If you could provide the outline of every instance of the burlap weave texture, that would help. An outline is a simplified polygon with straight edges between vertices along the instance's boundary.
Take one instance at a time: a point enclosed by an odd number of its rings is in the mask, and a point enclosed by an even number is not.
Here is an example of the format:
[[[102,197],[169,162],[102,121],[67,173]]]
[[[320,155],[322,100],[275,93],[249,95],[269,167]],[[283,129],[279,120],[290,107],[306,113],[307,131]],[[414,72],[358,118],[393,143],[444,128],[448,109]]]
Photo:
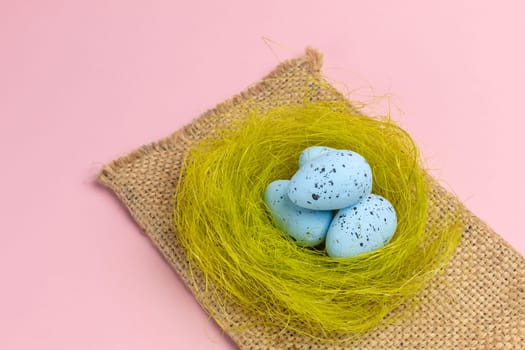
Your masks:
[[[265,110],[286,104],[304,102],[307,91],[309,99],[318,100],[341,99],[345,97],[324,81],[321,74],[322,57],[316,50],[308,49],[303,57],[281,63],[272,73],[242,93],[208,111],[188,125],[165,139],[144,146],[106,165],[99,174],[99,181],[114,191],[140,226],[183,280],[200,304],[207,307],[209,312],[222,324],[241,349],[341,349],[345,348],[372,349],[525,349],[525,259],[471,212],[465,211],[467,222],[461,242],[453,258],[443,273],[439,274],[420,294],[421,301],[408,317],[399,322],[379,327],[365,335],[357,344],[341,343],[325,344],[289,331],[260,326],[248,326],[260,321],[223,296],[226,306],[213,299],[204,304],[204,284],[202,273],[193,269],[194,280],[190,279],[188,262],[173,225],[172,201],[184,154],[196,142],[218,127],[227,127],[229,122],[245,116],[246,100],[254,101]],[[452,203],[450,195],[436,183],[431,194],[436,198],[440,210],[446,211]],[[242,330],[232,331],[229,327],[243,326]]]

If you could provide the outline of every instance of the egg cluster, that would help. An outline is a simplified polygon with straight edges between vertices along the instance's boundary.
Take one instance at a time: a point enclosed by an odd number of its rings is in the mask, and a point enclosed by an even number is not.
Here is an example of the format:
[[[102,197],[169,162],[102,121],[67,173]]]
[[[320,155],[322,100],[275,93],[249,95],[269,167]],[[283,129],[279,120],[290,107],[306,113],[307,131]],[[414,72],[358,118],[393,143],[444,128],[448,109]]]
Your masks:
[[[332,257],[348,257],[372,251],[385,245],[392,237],[396,229],[397,221],[396,213],[391,203],[381,196],[372,194],[372,174],[370,166],[362,156],[350,150],[340,150],[319,146],[312,146],[304,150],[299,157],[299,169],[290,180],[275,180],[267,186],[264,198],[275,224],[289,235],[301,246],[312,247],[325,243],[327,254]]]

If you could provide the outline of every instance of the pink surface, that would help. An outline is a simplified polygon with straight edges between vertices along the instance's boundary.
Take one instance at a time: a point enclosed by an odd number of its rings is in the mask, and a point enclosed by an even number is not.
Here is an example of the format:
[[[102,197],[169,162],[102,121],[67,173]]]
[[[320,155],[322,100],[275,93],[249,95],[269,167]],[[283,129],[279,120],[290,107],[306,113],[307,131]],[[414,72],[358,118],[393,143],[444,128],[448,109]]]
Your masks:
[[[393,115],[415,137],[432,172],[523,254],[525,250],[524,189],[523,83],[525,79],[523,2],[441,1],[437,2],[405,1],[326,1],[265,1],[256,6],[245,1],[212,2],[192,1],[5,1],[0,2],[0,158],[3,162],[0,178],[0,212],[2,227],[0,255],[0,349],[229,349],[235,347],[208,318],[108,189],[95,185],[95,176],[101,165],[140,145],[165,136],[214,105],[262,77],[280,61],[301,54],[308,43],[325,53],[324,74],[346,85],[356,99],[392,94]],[[264,44],[263,36],[283,44]],[[385,111],[385,99],[374,108]]]

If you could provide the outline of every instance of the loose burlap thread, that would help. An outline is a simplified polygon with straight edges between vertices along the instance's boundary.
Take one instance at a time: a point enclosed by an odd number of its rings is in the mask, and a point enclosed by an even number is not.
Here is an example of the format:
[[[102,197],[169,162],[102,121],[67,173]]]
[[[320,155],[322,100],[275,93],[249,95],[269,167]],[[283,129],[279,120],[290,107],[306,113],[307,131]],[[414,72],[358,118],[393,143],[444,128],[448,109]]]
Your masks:
[[[326,82],[321,75],[322,55],[309,47],[303,57],[283,62],[266,77],[240,94],[218,105],[165,139],[144,146],[104,166],[98,177],[100,182],[114,191],[140,226],[192,292],[195,298],[242,349],[492,349],[523,349],[525,341],[525,259],[469,210],[462,209],[466,224],[462,239],[452,260],[418,295],[418,302],[401,321],[383,324],[356,340],[340,341],[345,335],[329,344],[290,331],[264,325],[264,321],[244,310],[226,295],[221,295],[199,270],[190,266],[173,225],[173,198],[184,155],[198,141],[218,128],[228,127],[232,120],[243,118],[249,105],[245,101],[251,101],[264,110],[292,103],[302,103],[306,98],[317,101],[330,100],[344,100],[344,96]],[[456,206],[455,198],[434,181],[431,194],[437,204],[431,220],[439,220],[441,215]]]

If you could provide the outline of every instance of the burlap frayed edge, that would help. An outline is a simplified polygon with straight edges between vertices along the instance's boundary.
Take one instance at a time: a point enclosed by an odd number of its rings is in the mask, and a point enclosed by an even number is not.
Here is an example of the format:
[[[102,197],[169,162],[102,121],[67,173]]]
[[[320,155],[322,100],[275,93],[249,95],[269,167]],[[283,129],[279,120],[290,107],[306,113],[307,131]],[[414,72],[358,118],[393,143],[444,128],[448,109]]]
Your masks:
[[[173,139],[185,140],[188,136],[192,135],[194,130],[200,129],[199,119],[221,114],[225,112],[232,106],[237,104],[243,100],[248,99],[265,89],[267,85],[267,80],[278,78],[291,67],[295,67],[300,64],[315,77],[321,79],[321,72],[323,57],[321,53],[311,47],[307,47],[305,51],[305,56],[294,60],[288,60],[281,63],[270,73],[257,83],[229,99],[208,110],[202,115],[165,138],[155,142],[141,146],[141,147],[112,161],[108,164],[104,166],[98,176],[98,180],[105,185],[110,185],[112,179],[118,171],[122,167],[147,153],[154,151],[164,151],[174,147]]]

